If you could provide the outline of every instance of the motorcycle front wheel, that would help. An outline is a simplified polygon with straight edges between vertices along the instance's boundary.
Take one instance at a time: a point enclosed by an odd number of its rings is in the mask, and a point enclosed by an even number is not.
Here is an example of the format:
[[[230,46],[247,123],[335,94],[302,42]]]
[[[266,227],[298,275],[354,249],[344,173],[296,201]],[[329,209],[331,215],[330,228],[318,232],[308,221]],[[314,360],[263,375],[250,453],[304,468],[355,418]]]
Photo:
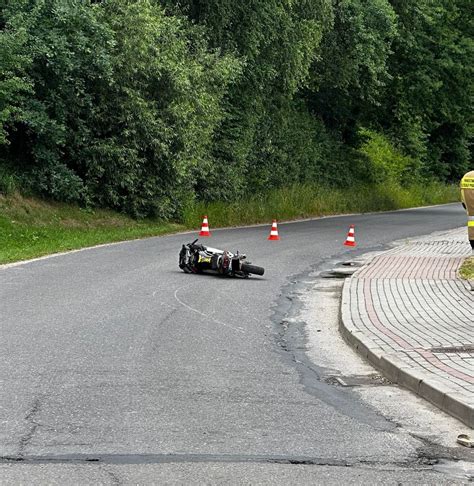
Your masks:
[[[260,275],[260,276],[264,275],[264,268],[258,266],[245,263],[243,263],[242,262],[241,269],[244,273],[251,274]]]

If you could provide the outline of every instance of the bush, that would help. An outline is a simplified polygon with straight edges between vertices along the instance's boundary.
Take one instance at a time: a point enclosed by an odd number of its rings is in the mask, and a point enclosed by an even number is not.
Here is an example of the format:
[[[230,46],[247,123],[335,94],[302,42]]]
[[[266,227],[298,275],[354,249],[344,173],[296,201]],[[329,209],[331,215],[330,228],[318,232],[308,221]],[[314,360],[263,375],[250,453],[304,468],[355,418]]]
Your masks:
[[[16,177],[0,166],[0,194],[5,195],[10,195],[14,193],[18,189],[18,185]]]
[[[369,165],[368,169],[373,178],[373,182],[378,183],[398,184],[404,186],[418,182],[420,178],[420,165],[418,161],[402,153],[384,134],[368,129],[363,128],[359,130],[359,134],[362,138],[363,142],[359,149],[359,153],[365,157]]]
[[[49,197],[58,201],[71,202],[84,202],[85,189],[83,181],[70,169],[61,163],[55,166],[42,168],[33,172],[31,182],[34,188],[44,196]]]

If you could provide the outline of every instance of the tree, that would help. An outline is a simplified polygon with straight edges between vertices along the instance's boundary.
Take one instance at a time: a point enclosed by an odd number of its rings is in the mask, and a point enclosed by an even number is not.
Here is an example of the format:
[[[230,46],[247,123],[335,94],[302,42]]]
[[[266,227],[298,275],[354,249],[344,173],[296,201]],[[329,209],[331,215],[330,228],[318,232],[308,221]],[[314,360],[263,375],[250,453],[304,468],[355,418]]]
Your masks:
[[[224,100],[225,117],[215,137],[213,154],[217,162],[216,171],[204,175],[199,182],[199,192],[205,199],[231,199],[253,189],[257,179],[268,187],[276,180],[258,176],[263,164],[267,167],[273,166],[274,171],[287,176],[279,180],[280,186],[293,180],[291,172],[285,170],[286,161],[292,157],[296,164],[307,164],[307,157],[295,161],[290,150],[294,132],[279,129],[279,121],[287,114],[293,113],[293,100],[301,87],[306,83],[312,61],[318,56],[320,43],[324,33],[333,20],[330,0],[308,0],[297,2],[290,0],[282,0],[236,2],[229,0],[184,0],[181,4],[181,12],[206,29],[212,46],[239,57],[244,63],[242,75]],[[281,140],[281,135],[288,135],[289,139]],[[165,2],[170,9],[173,2]],[[225,179],[227,184],[220,183]]]
[[[311,80],[310,89],[306,93],[307,100],[314,113],[322,117],[328,127],[342,134],[344,142],[352,143],[356,135],[358,122],[364,124],[372,122],[374,108],[380,104],[383,88],[389,80],[388,61],[393,40],[396,34],[396,15],[388,0],[332,0],[335,18],[334,27],[323,38],[321,56],[315,61],[311,71]]]
[[[20,15],[11,18],[7,21],[5,14],[5,10],[6,5],[1,5],[0,16],[0,65],[2,68],[0,72],[0,146],[9,143],[8,136],[8,129],[20,116],[20,109],[21,101],[26,94],[31,91],[31,81],[27,74],[27,69],[31,63],[31,56],[27,46],[27,33],[24,25],[28,21],[25,17]]]
[[[11,145],[9,152],[11,162],[35,191],[62,200],[80,201],[117,208],[138,216],[154,214],[164,217],[176,217],[187,200],[193,197],[193,171],[203,170],[212,162],[209,154],[212,135],[221,117],[221,98],[225,95],[227,86],[239,71],[239,63],[233,58],[208,49],[202,32],[181,18],[165,15],[162,7],[147,0],[132,2],[117,0],[96,4],[55,0],[24,0],[13,4],[4,14],[12,26],[12,37],[23,33],[31,61],[27,69],[32,91],[18,99],[22,115],[9,130]],[[29,18],[22,28],[14,29],[12,18]]]
[[[461,0],[435,2],[424,0],[415,3],[404,0],[391,0],[398,17],[399,34],[394,44],[394,52],[390,60],[390,70],[392,81],[387,88],[383,123],[395,139],[409,154],[422,160],[427,174],[446,180],[457,180],[467,170],[471,156],[469,149],[473,135],[474,67],[472,61],[474,57],[474,19],[472,2]]]

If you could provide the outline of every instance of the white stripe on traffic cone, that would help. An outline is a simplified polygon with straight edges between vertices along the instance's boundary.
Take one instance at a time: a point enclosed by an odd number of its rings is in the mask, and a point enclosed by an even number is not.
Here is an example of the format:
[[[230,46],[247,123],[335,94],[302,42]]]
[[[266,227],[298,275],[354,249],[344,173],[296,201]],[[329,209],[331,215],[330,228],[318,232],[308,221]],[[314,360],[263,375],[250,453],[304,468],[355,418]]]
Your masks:
[[[279,233],[278,235],[277,221],[275,220],[273,220],[270,234],[268,238],[268,240],[274,240],[272,241],[279,240],[280,240]]]
[[[354,225],[351,225],[345,242],[344,245],[347,246],[355,247],[356,246],[355,237],[355,229]]]
[[[208,215],[204,216],[202,225],[201,230],[199,234],[199,236],[208,237],[206,236],[211,236],[211,234],[209,228],[208,220],[207,216]]]

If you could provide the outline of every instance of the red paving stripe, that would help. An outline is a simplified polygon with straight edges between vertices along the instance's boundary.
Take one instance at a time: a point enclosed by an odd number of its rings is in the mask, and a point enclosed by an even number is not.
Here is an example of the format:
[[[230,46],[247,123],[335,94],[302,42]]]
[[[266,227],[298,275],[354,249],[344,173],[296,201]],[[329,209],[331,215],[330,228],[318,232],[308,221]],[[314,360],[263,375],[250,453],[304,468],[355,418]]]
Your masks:
[[[435,356],[431,351],[415,348],[402,337],[393,332],[384,325],[378,315],[374,305],[373,297],[371,287],[372,279],[363,279],[363,290],[365,299],[365,305],[368,316],[373,326],[403,349],[407,351],[415,351],[424,359],[438,369],[469,383],[474,383],[474,378],[444,363]]]
[[[474,384],[474,377],[473,377],[462,372],[447,365],[437,358],[431,351],[423,350],[415,350],[426,360],[430,362],[434,366],[439,369],[444,371],[449,374],[468,382],[469,383]]]
[[[387,353],[395,353],[411,366],[423,369],[451,384],[457,392],[472,397],[474,381],[474,353],[460,355],[440,352],[446,347],[453,347],[474,342],[473,314],[474,304],[473,296],[458,278],[458,271],[466,256],[470,255],[470,248],[463,239],[453,240],[421,241],[396,248],[373,258],[370,263],[355,273],[351,280],[354,290],[351,294],[351,306],[355,325]],[[437,347],[441,349],[439,353],[430,350]]]
[[[407,350],[411,350],[414,348],[407,341],[398,335],[394,333],[390,330],[386,328],[380,320],[374,307],[372,294],[370,286],[371,286],[371,280],[367,279],[364,282],[364,293],[367,313],[373,325],[381,332],[388,337],[389,337],[401,347]]]

